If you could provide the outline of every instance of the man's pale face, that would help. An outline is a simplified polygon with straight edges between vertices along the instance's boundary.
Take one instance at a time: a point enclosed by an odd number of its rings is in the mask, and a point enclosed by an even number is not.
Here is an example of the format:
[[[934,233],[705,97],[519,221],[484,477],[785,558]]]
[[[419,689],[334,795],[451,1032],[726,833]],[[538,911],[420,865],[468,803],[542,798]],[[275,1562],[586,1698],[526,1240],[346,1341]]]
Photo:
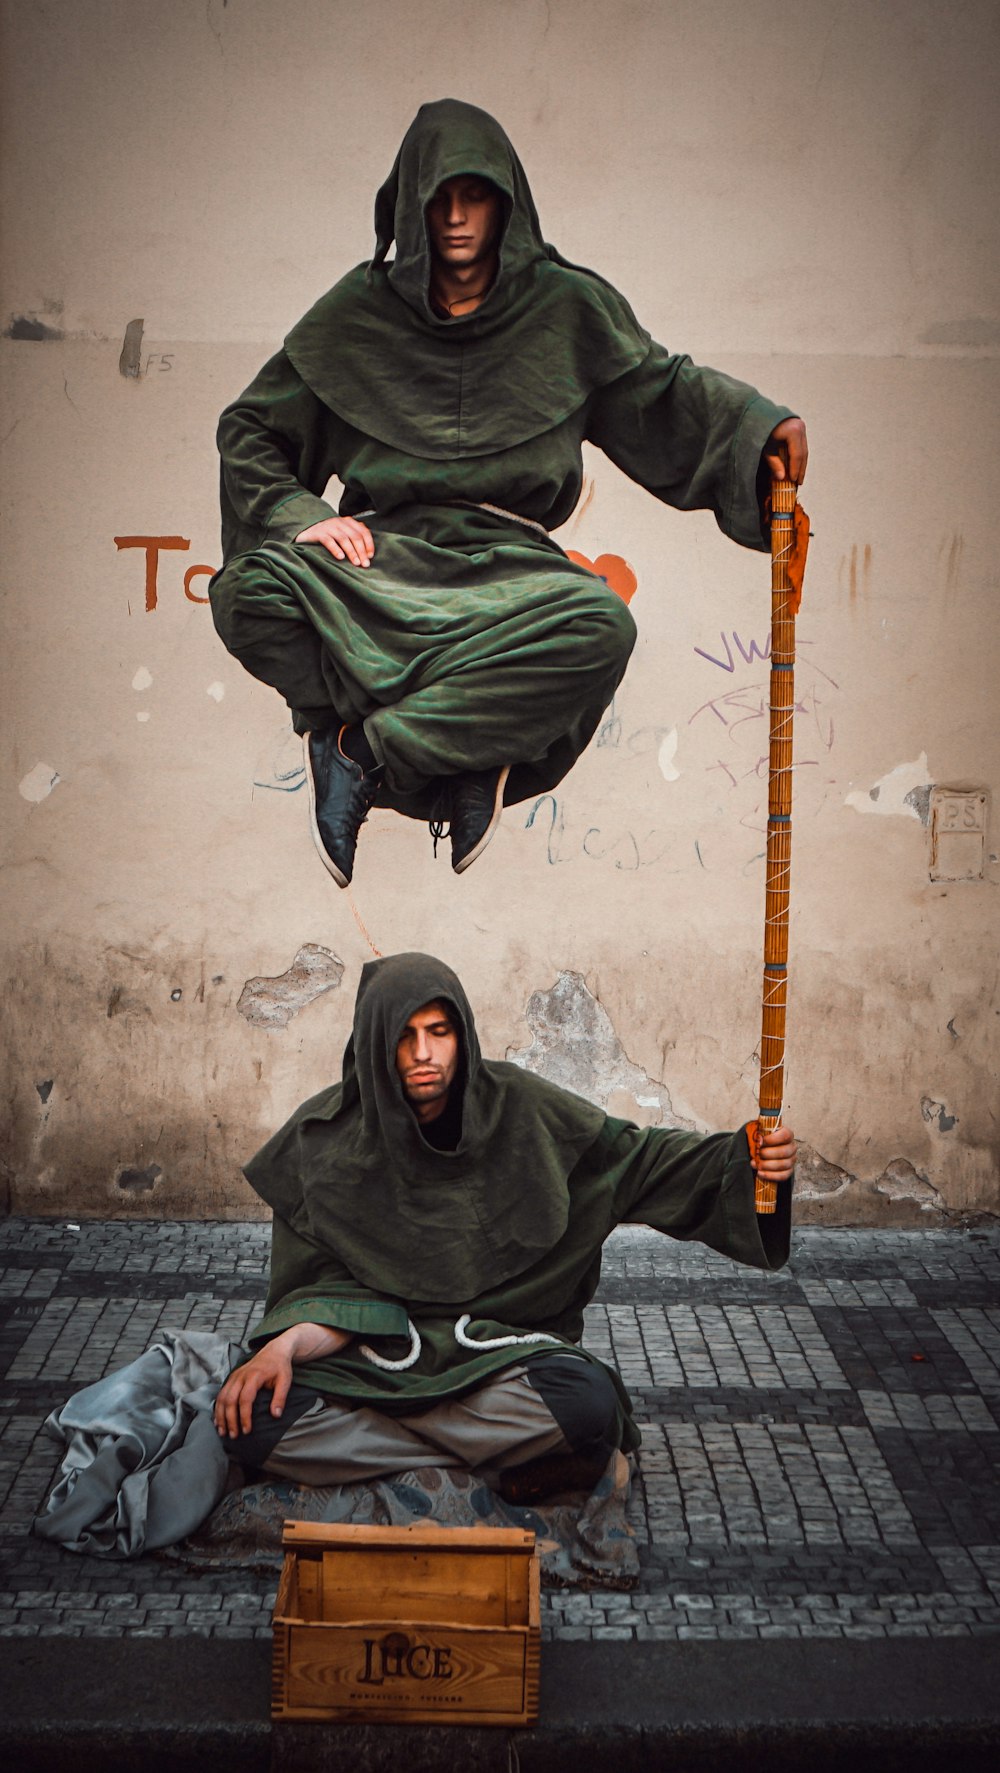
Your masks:
[[[458,1032],[449,1009],[443,1002],[435,1000],[423,1006],[411,1015],[398,1042],[395,1063],[407,1100],[418,1120],[425,1123],[437,1118],[445,1109],[450,1088],[457,1070],[459,1055]]]
[[[466,269],[489,259],[495,248],[501,219],[500,193],[490,182],[472,175],[458,175],[443,182],[427,205],[426,212],[432,252],[435,259],[453,269]]]

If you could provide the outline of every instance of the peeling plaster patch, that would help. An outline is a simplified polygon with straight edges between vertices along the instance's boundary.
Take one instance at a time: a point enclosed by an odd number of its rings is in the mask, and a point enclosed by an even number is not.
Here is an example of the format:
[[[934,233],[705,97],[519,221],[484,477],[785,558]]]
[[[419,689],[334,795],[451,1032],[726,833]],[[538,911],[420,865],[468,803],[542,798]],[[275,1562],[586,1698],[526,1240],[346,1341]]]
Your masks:
[[[154,678],[146,666],[139,666],[132,680],[132,689],[139,692],[147,690],[152,684]]]
[[[904,796],[906,804],[912,807],[922,823],[926,828],[930,816],[931,784],[928,783],[913,789]]]
[[[219,704],[225,696],[225,685],[221,682],[215,679],[207,688],[207,695]]]
[[[827,1199],[842,1193],[851,1186],[855,1178],[840,1167],[828,1161],[808,1147],[800,1145],[795,1174],[795,1199],[801,1201]]]
[[[136,713],[136,718],[137,722],[144,723],[149,721],[151,717],[149,710],[144,710]]]
[[[927,815],[919,810],[920,796],[926,795],[928,805],[932,784],[929,780],[929,769],[926,754],[922,752],[916,761],[898,764],[867,791],[854,790],[845,797],[845,804],[861,812],[888,815],[901,815],[926,821]],[[913,795],[918,797],[916,805]]]
[[[901,1158],[891,1161],[884,1172],[874,1182],[875,1191],[893,1200],[916,1203],[923,1211],[942,1207],[944,1203],[938,1190],[919,1174],[907,1159]]]
[[[662,740],[658,752],[658,766],[665,780],[669,782],[679,779],[681,772],[676,768],[675,761],[678,743],[677,729],[673,728]]]
[[[947,1024],[947,1029],[952,1038],[957,1040],[961,1037],[955,1027],[955,1019],[951,1018]]]
[[[138,318],[130,321],[126,327],[118,366],[120,374],[125,378],[138,379],[141,373],[141,361],[144,319]]]
[[[284,1029],[293,1016],[319,996],[340,986],[344,970],[343,962],[329,950],[314,944],[307,944],[298,950],[290,968],[277,978],[257,977],[247,980],[237,1004],[238,1011],[252,1024],[269,1029]]]
[[[53,1080],[49,1079],[36,1084],[36,1090],[43,1105],[47,1104],[53,1088]]]
[[[694,1123],[675,1114],[668,1088],[662,1081],[653,1079],[630,1060],[604,1007],[591,993],[579,972],[563,971],[550,991],[531,994],[524,1013],[533,1037],[531,1044],[523,1049],[508,1048],[506,1058],[525,1069],[558,1084],[617,1115],[649,1123],[694,1130]]]
[[[921,1111],[923,1119],[929,1123],[936,1120],[939,1129],[942,1133],[949,1132],[957,1124],[958,1116],[949,1113],[944,1103],[924,1095],[921,1099]]]
[[[40,762],[22,778],[19,784],[19,793],[26,801],[37,803],[45,799],[61,780],[58,772],[48,765]]]
[[[143,1170],[131,1168],[121,1170],[117,1179],[117,1187],[126,1193],[139,1194],[151,1192],[163,1174],[162,1166],[152,1163]]]
[[[56,341],[63,339],[65,335],[61,329],[52,327],[35,317],[19,315],[13,317],[4,332],[4,336],[14,340],[37,342]]]

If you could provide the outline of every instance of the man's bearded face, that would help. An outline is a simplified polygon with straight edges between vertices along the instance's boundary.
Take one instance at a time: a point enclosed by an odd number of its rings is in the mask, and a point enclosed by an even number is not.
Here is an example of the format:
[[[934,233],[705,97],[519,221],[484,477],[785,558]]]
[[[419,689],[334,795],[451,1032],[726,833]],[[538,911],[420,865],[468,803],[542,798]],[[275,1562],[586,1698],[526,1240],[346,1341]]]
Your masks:
[[[459,1035],[448,1007],[442,1001],[432,1001],[411,1014],[398,1043],[395,1063],[407,1100],[420,1121],[428,1121],[437,1117],[445,1108],[449,1091],[457,1070],[459,1055]]]
[[[433,257],[449,267],[466,268],[480,263],[491,255],[495,247],[501,220],[500,192],[489,181],[472,175],[458,175],[443,182],[427,205],[426,214]]]

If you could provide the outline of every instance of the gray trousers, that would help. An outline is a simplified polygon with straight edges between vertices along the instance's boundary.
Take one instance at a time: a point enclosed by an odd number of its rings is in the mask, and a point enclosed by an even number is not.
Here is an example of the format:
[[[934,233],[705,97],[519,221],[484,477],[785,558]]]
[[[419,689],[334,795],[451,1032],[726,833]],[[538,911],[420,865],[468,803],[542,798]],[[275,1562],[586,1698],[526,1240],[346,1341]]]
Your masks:
[[[567,1454],[573,1450],[551,1410],[529,1381],[524,1368],[509,1368],[471,1393],[408,1416],[389,1416],[368,1407],[347,1407],[319,1396],[287,1429],[261,1466],[272,1475],[317,1486],[368,1479],[428,1466],[457,1466],[488,1474],[546,1454]]]

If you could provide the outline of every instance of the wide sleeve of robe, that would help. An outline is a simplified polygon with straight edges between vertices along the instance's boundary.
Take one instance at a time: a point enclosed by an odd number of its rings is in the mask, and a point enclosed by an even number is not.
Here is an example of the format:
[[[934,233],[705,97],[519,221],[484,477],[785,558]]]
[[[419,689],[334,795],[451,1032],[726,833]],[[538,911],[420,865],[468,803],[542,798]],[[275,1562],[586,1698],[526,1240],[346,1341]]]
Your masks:
[[[600,1155],[613,1191],[614,1222],[644,1224],[680,1240],[696,1240],[737,1262],[774,1271],[786,1263],[790,1246],[791,1182],[779,1187],[777,1209],[773,1215],[757,1215],[754,1205],[754,1176],[745,1129],[705,1136],[668,1129],[640,1129],[629,1122],[608,1118]]]
[[[671,354],[654,342],[644,362],[599,391],[591,399],[585,435],[630,478],[665,503],[681,510],[712,509],[722,532],[740,544],[759,551],[769,547],[769,536],[762,523],[757,484],[762,450],[774,427],[793,412],[724,373],[695,365],[688,355]]]
[[[328,409],[304,383],[282,350],[269,360],[251,384],[221,415],[217,436],[221,462],[222,543],[224,559],[259,547],[269,540],[292,541],[303,529],[338,513],[321,495],[337,469],[333,439],[336,426]]]

